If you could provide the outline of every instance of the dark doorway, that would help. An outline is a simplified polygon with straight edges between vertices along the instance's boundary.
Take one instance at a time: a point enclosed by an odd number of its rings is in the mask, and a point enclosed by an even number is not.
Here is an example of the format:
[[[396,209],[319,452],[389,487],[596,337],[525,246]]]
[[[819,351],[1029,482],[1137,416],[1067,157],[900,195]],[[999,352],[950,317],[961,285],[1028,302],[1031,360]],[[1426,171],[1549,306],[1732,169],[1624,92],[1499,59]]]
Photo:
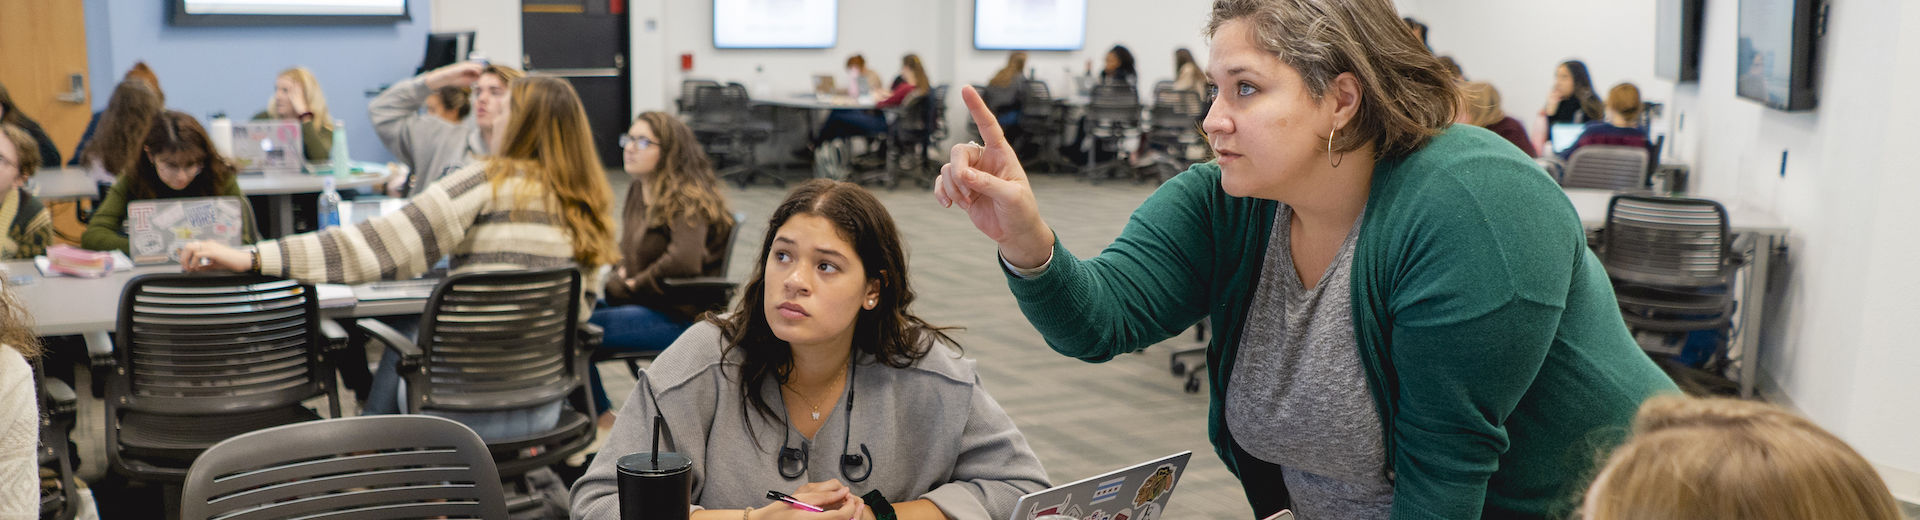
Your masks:
[[[617,139],[628,128],[631,111],[630,74],[626,56],[629,45],[629,19],[624,0],[522,0],[523,68],[530,74],[566,78],[580,95],[594,134],[596,148],[604,165],[617,168],[622,164]]]

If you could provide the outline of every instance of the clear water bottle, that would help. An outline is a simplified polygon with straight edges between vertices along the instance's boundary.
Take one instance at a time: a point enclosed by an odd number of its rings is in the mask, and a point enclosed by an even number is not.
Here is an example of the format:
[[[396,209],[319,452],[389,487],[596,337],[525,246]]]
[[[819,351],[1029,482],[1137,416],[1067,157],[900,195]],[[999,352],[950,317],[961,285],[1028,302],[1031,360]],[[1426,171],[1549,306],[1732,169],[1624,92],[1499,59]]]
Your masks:
[[[340,206],[342,199],[335,186],[335,179],[327,176],[324,180],[324,187],[318,198],[318,229],[325,229],[340,226]]]

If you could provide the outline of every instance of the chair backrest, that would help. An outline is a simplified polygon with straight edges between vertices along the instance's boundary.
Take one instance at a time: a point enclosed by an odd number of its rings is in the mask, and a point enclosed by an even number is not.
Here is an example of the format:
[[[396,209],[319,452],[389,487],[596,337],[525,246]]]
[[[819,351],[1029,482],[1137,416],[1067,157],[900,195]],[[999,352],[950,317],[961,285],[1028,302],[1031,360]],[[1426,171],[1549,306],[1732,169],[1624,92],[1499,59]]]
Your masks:
[[[445,278],[435,289],[424,312],[418,344],[423,353],[421,384],[408,388],[411,410],[496,411],[529,407],[558,401],[581,384],[583,375],[576,363],[576,328],[581,309],[581,274],[573,267],[540,270],[464,273]]]
[[[133,278],[123,290],[114,355],[119,367],[109,378],[109,406],[178,415],[225,414],[277,408],[333,391],[334,372],[325,355],[326,344],[321,333],[317,294],[311,285],[257,275],[210,275],[157,272]]]
[[[894,129],[900,131],[911,138],[924,138],[930,135],[938,128],[945,111],[947,85],[933,87],[927,94],[912,98],[903,106],[898,119],[894,124]]]
[[[1165,89],[1156,91],[1154,104],[1151,110],[1150,127],[1156,139],[1177,138],[1189,132],[1197,132],[1197,125],[1201,116],[1202,101],[1198,93],[1188,90]]]
[[[506,497],[493,460],[484,442],[471,430],[456,421],[425,415],[377,415],[297,423],[243,434],[218,443],[201,455],[189,469],[182,494],[181,518],[191,520],[273,518],[346,519],[381,518],[460,518],[507,519]]]
[[[745,120],[750,112],[751,101],[745,88],[737,84],[723,85],[701,85],[696,87],[689,124],[698,127],[718,125],[730,125]]]
[[[693,106],[697,96],[698,89],[703,86],[720,86],[717,82],[711,80],[697,79],[687,79],[682,81],[679,103],[682,113],[686,113]]]
[[[1023,124],[1026,119],[1051,117],[1055,111],[1055,102],[1048,86],[1044,81],[1036,80],[1029,80],[1025,82],[1021,103]]]
[[[728,245],[724,251],[721,260],[721,272],[718,274],[723,278],[728,277],[731,270],[731,260],[737,245],[741,230],[747,217],[746,213],[737,211],[730,214],[733,221],[733,225],[729,231]]]
[[[1097,123],[1109,126],[1125,126],[1137,124],[1140,120],[1142,107],[1136,90],[1132,85],[1118,82],[1110,82],[1097,85],[1091,93],[1087,116]]]
[[[1723,206],[1713,200],[1625,195],[1617,195],[1610,201],[1606,222],[1601,234],[1601,258],[1610,276],[1618,280],[1635,283],[1679,287],[1701,287],[1725,284],[1731,269],[1728,259],[1731,241],[1727,212]]]
[[[1636,190],[1645,188],[1649,158],[1648,150],[1643,147],[1603,145],[1587,145],[1579,147],[1570,157],[1561,183],[1563,187],[1620,190]]]

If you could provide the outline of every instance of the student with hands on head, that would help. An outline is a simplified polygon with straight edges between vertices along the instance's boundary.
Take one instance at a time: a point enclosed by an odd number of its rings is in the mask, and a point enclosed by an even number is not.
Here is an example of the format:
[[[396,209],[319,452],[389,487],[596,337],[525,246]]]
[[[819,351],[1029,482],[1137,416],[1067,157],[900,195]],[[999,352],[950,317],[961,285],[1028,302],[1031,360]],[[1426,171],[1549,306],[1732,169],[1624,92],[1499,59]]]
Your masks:
[[[514,80],[524,76],[523,72],[509,67],[472,62],[461,62],[435,69],[392,85],[369,103],[368,112],[377,135],[394,157],[411,168],[408,176],[395,178],[386,187],[389,192],[409,196],[422,192],[426,187],[466,165],[475,162],[499,149],[498,140],[507,122],[508,85]],[[471,87],[472,118],[451,123],[442,117],[422,112],[422,108],[438,89],[449,87]]]
[[[983,388],[970,360],[959,359],[957,347],[945,333],[914,315],[903,241],[883,204],[855,184],[820,179],[799,186],[775,210],[762,243],[760,262],[732,313],[696,323],[660,355],[624,403],[605,446],[572,490],[574,518],[612,520],[619,514],[615,465],[619,456],[651,450],[657,432],[663,448],[690,458],[696,519],[735,520],[807,519],[1004,520],[1022,495],[1048,487],[1045,471],[1008,415]],[[765,497],[768,491],[790,492],[801,500],[829,510],[811,513]],[[666,429],[654,431],[654,416],[664,417]]]
[[[976,92],[962,94],[987,143],[956,145],[936,184],[936,201],[962,207],[978,230],[998,243],[999,263],[1024,314],[1055,351],[1095,363],[1147,347],[1209,317],[1216,331],[1209,347],[1209,435],[1217,453],[1239,479],[1257,516],[1290,509],[1303,518],[1553,518],[1567,515],[1596,454],[1618,442],[1640,401],[1675,386],[1640,350],[1622,320],[1607,274],[1585,244],[1585,233],[1564,193],[1527,158],[1491,131],[1452,123],[1459,100],[1453,76],[1398,19],[1390,0],[1218,0],[1209,21],[1209,77],[1216,93],[1203,126],[1219,159],[1194,166],[1159,188],[1137,209],[1119,237],[1099,255],[1083,260],[1064,248],[1041,216],[1021,164]]]

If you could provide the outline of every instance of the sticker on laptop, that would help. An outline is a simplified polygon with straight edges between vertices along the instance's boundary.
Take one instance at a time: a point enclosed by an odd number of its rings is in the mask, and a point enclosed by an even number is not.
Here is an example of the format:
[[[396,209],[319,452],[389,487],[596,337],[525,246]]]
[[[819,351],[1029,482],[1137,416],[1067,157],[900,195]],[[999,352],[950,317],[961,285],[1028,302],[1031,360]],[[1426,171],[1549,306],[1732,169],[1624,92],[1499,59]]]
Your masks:
[[[1162,506],[1158,503],[1150,502],[1138,507],[1132,520],[1158,520],[1161,518]]]
[[[1174,469],[1172,464],[1163,464],[1156,469],[1153,474],[1143,480],[1134,497],[1133,504],[1136,507],[1153,502],[1163,496],[1173,488],[1175,481]]]
[[[1100,483],[1094,492],[1090,504],[1095,505],[1118,498],[1126,481],[1126,477],[1120,477]]]

